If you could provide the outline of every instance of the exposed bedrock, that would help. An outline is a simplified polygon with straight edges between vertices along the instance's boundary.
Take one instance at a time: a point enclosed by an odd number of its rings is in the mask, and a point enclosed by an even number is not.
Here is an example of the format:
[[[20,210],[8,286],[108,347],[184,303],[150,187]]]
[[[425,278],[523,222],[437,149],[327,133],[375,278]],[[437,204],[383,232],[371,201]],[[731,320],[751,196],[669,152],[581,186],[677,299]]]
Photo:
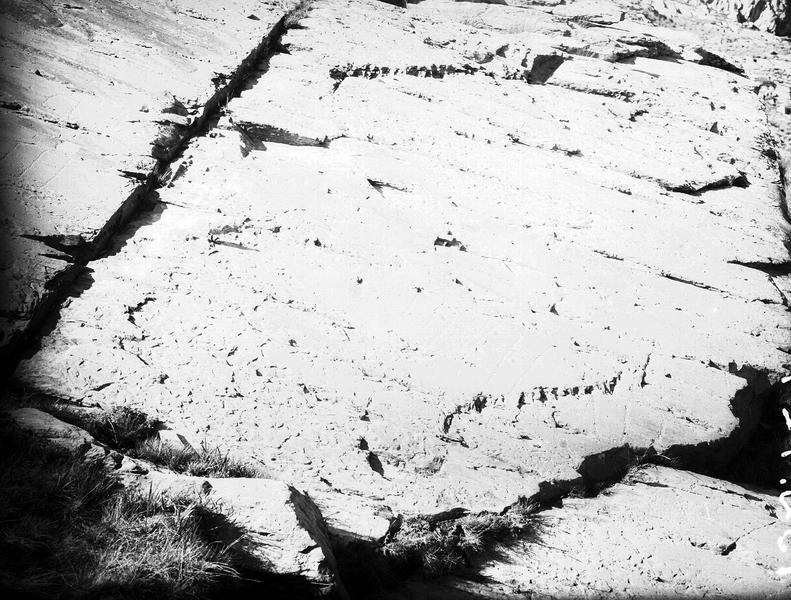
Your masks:
[[[4,132],[0,162],[2,206],[0,268],[0,375],[7,377],[23,345],[35,334],[48,312],[62,300],[62,289],[81,272],[83,265],[103,250],[111,236],[137,211],[150,205],[152,191],[169,177],[168,165],[187,141],[204,127],[207,117],[231,96],[266,52],[273,31],[282,25],[281,19],[298,5],[297,0],[286,0],[272,5],[251,0],[201,4],[155,0],[141,4],[84,0],[54,6],[29,0],[12,0],[0,6],[0,81],[0,123]]]
[[[782,534],[781,514],[770,493],[725,482],[745,448],[756,448],[769,405],[776,412],[791,358],[789,227],[777,146],[748,62],[690,33],[653,24],[635,7],[607,2],[491,4],[435,0],[401,7],[373,0],[322,0],[271,45],[260,68],[168,164],[149,211],[139,212],[80,273],[15,375],[17,386],[90,405],[135,407],[172,425],[194,443],[206,441],[265,465],[271,476],[307,493],[326,519],[331,537],[381,544],[399,515],[498,514],[532,496],[550,504],[572,493],[598,497],[575,499],[544,513],[558,518],[539,554],[512,547],[518,558],[469,564],[496,584],[450,580],[418,593],[446,597],[445,583],[475,597],[512,597],[524,591],[563,596],[577,580],[583,597],[680,593],[694,598],[703,589],[769,596],[787,591],[787,581],[775,574],[782,557],[767,540]],[[605,558],[626,549],[610,533],[616,525],[637,540],[626,563]],[[579,548],[586,536],[601,558]],[[71,237],[48,244],[62,252]],[[700,579],[711,555],[716,569]],[[642,521],[636,513],[643,504],[652,507]]]
[[[738,0],[714,0],[704,4],[732,15],[740,23],[754,24],[757,28],[783,36],[791,36],[791,4],[786,0],[750,0],[746,1]]]

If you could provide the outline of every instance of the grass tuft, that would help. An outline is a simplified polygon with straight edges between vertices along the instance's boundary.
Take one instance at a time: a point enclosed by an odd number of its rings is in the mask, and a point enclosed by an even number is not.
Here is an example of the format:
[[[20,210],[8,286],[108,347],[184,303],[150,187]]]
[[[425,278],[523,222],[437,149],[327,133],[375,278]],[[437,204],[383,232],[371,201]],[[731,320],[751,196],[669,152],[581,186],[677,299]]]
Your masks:
[[[143,412],[133,408],[123,406],[114,408],[106,412],[80,410],[66,404],[48,403],[38,407],[59,419],[84,429],[100,442],[119,452],[126,453],[131,451],[139,444],[158,435],[158,431],[163,428],[163,423],[155,419],[151,419]]]
[[[211,448],[202,444],[198,451],[188,447],[176,448],[160,441],[158,433],[164,426],[162,422],[148,417],[145,413],[129,407],[117,407],[108,412],[90,412],[73,408],[63,404],[49,404],[40,407],[57,418],[84,429],[100,442],[113,449],[134,458],[147,461],[156,465],[166,467],[176,472],[202,477],[248,477],[253,478],[266,476],[265,472],[253,465],[240,461],[218,448]]]
[[[484,512],[437,523],[426,517],[415,517],[405,520],[399,531],[382,548],[383,554],[395,562],[420,570],[424,575],[435,577],[450,573],[462,567],[469,567],[471,556],[493,547],[526,538],[538,538],[542,524],[536,514],[538,507],[523,499],[501,514]]]
[[[200,477],[245,477],[252,478],[261,477],[265,475],[261,470],[252,465],[234,459],[228,453],[224,453],[218,448],[209,448],[203,445],[198,453],[188,448],[176,449],[156,438],[152,438],[139,443],[130,454],[134,457],[160,465],[165,466],[174,471]]]
[[[39,598],[82,597],[122,598],[196,598],[207,592],[216,582],[234,580],[236,576],[227,545],[217,541],[209,524],[217,520],[213,510],[201,496],[172,498],[162,495],[140,495],[126,491],[97,463],[86,463],[58,448],[46,446],[37,436],[18,430],[3,420],[0,425],[0,509],[0,589]]]

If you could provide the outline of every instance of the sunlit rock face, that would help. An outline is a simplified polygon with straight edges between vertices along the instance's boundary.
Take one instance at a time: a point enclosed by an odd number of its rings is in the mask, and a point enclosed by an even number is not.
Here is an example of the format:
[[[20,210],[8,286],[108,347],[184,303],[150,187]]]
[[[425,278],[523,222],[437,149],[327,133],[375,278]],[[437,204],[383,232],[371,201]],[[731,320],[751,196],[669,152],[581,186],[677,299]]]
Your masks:
[[[756,27],[775,34],[784,36],[791,35],[791,4],[786,0],[751,0],[747,1],[737,0],[715,0],[708,5],[735,16],[740,23],[753,23]]]
[[[202,441],[264,465],[270,476],[307,492],[334,535],[382,541],[399,515],[442,514],[458,509],[499,514],[526,496],[552,502],[576,489],[594,490],[623,478],[611,495],[554,508],[547,539],[561,553],[535,560],[526,549],[485,571],[509,598],[531,587],[552,595],[579,580],[588,596],[683,592],[694,598],[706,585],[694,583],[713,551],[712,589],[729,594],[729,575],[737,571],[746,590],[767,596],[786,589],[774,573],[780,561],[763,538],[783,528],[771,495],[682,470],[722,474],[762,426],[764,394],[789,370],[791,287],[777,133],[767,122],[768,87],[755,78],[750,54],[736,50],[744,39],[773,52],[778,38],[679,5],[597,1],[480,3],[436,0],[400,5],[372,0],[320,0],[274,39],[270,51],[179,153],[170,152],[153,122],[191,120],[217,92],[191,85],[219,57],[243,57],[226,28],[235,23],[254,47],[278,20],[275,7],[250,19],[247,4],[208,28],[223,41],[215,55],[202,45],[196,63],[173,59],[179,87],[203,99],[190,103],[183,94],[147,112],[139,98],[111,107],[120,125],[99,142],[65,125],[56,130],[11,105],[12,118],[42,129],[18,144],[50,144],[53,157],[112,180],[69,179],[74,189],[46,170],[47,162],[25,154],[18,179],[34,190],[57,189],[58,196],[26,196],[25,210],[40,216],[34,237],[21,237],[23,216],[11,222],[29,260],[12,267],[69,296],[15,374],[25,388],[100,407],[131,406],[163,421],[197,445]],[[156,197],[104,240],[104,252],[86,259],[79,254],[125,200],[128,180],[156,174]],[[564,556],[582,533],[596,542],[597,564],[580,566]],[[52,277],[47,260],[74,271],[70,288]],[[624,549],[609,531],[631,541],[627,563],[606,562]],[[18,275],[16,289],[30,306],[40,300]],[[150,79],[167,92],[168,60]],[[664,464],[636,476],[631,468],[648,459]],[[534,560],[561,561],[559,568],[538,568]],[[126,170],[128,148],[141,164]],[[639,525],[636,506],[652,508]],[[26,102],[45,105],[44,92]],[[202,65],[187,78],[180,69]]]

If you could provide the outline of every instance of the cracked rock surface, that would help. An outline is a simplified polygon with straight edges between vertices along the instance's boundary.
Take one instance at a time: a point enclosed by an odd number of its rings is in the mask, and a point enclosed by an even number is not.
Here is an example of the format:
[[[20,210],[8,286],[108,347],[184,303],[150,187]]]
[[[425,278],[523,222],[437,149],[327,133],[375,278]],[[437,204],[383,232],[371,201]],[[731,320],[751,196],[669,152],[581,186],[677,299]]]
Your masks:
[[[281,576],[297,577],[308,582],[310,591],[317,597],[347,598],[339,579],[322,514],[310,498],[283,482],[264,478],[218,478],[194,477],[163,470],[143,461],[134,460],[100,444],[85,430],[62,421],[38,409],[27,407],[6,412],[18,427],[42,438],[42,443],[52,443],[88,461],[101,460],[127,489],[145,495],[204,497],[224,513],[225,522],[216,524],[212,532],[219,541],[232,547],[239,567],[256,574],[276,573]]]
[[[548,519],[556,521],[557,527],[550,527],[544,544],[537,545],[529,561],[498,563],[496,579],[503,581],[515,577],[521,586],[546,590],[549,595],[565,597],[588,597],[605,594],[623,598],[635,589],[652,590],[658,595],[696,597],[711,595],[725,597],[737,591],[740,597],[778,596],[783,588],[769,574],[782,565],[782,555],[766,551],[777,541],[777,497],[693,473],[660,467],[649,467],[635,473],[597,498],[566,500],[562,508],[546,513]],[[574,555],[578,560],[563,559]]]
[[[20,363],[16,381],[27,388],[88,404],[133,406],[182,430],[193,443],[203,440],[264,464],[273,476],[311,494],[333,530],[375,540],[388,530],[382,514],[438,513],[458,507],[499,512],[522,496],[556,496],[577,484],[610,480],[619,473],[607,457],[624,446],[682,461],[702,471],[724,466],[742,448],[761,416],[757,396],[789,370],[791,277],[778,189],[776,150],[750,70],[699,35],[655,24],[627,3],[583,2],[508,5],[431,0],[401,8],[373,0],[320,0],[227,106],[207,135],[195,138],[170,167],[172,175],[151,212],[140,213],[80,275],[37,352]],[[738,571],[739,586],[770,597],[788,588],[777,576],[774,545],[782,527],[770,496],[687,472],[651,466],[597,498],[565,501],[545,548],[486,568],[506,596],[527,589],[562,596],[576,580],[582,597],[643,590],[696,595],[710,584],[725,594]],[[634,544],[623,565],[605,557],[626,550],[613,532],[629,523]],[[673,570],[671,563],[707,564],[714,557],[711,574]],[[559,558],[584,549],[584,566]],[[661,512],[672,508],[689,521],[682,523]]]
[[[60,280],[73,278],[79,270],[73,266],[88,255],[113,232],[107,226],[132,211],[139,189],[167,153],[184,134],[247,55],[255,48],[294,2],[286,1],[279,5],[251,0],[230,0],[223,3],[153,0],[141,4],[128,1],[75,0],[69,4],[10,0],[0,6],[0,127],[4,132],[0,153],[3,211],[0,228],[3,241],[0,256],[0,360],[6,361],[16,343]]]
[[[542,513],[548,525],[541,543],[505,551],[496,561],[488,561],[479,567],[485,583],[469,584],[450,577],[430,585],[417,581],[409,583],[415,597],[430,599],[467,599],[472,591],[478,598],[669,598],[733,597],[746,598],[782,598],[789,588],[773,577],[773,572],[783,564],[781,553],[771,552],[778,538],[778,506],[775,496],[685,471],[653,466],[638,470],[596,498],[566,499],[562,507]]]

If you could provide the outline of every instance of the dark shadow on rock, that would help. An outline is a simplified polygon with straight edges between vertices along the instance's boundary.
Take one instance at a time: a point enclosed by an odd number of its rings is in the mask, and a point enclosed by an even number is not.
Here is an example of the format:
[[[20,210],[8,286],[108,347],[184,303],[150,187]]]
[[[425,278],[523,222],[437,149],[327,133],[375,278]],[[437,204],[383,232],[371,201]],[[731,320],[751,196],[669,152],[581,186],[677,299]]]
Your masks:
[[[304,29],[305,27],[295,23],[287,26],[285,22],[281,20],[273,29],[269,36],[269,39],[266,45],[262,50],[260,58],[245,76],[244,81],[237,92],[231,97],[238,97],[245,91],[251,90],[270,69],[271,59],[278,54],[289,54],[288,48],[282,44],[282,38],[290,28],[297,29]]]
[[[90,267],[79,267],[77,276],[71,274],[60,279],[56,277],[47,282],[47,286],[52,288],[54,292],[58,297],[58,304],[50,310],[43,314],[43,320],[34,327],[30,327],[30,330],[36,333],[20,346],[20,350],[14,361],[14,369],[19,361],[31,358],[41,349],[41,340],[54,331],[60,319],[62,309],[65,302],[72,298],[78,298],[86,291],[91,288],[95,280],[92,275],[93,271]]]
[[[380,0],[381,2],[405,9],[407,8],[407,0]]]
[[[535,499],[545,504],[555,501],[571,491],[590,498],[622,480],[629,471],[642,464],[654,464],[692,471],[704,475],[743,485],[772,490],[777,488],[779,476],[791,479],[791,459],[781,457],[781,451],[791,449],[791,436],[788,432],[781,412],[783,408],[791,410],[791,383],[771,383],[768,374],[763,370],[745,365],[738,367],[732,363],[726,368],[730,373],[744,379],[744,387],[736,392],[731,401],[731,410],[740,423],[729,436],[696,444],[680,444],[669,447],[660,454],[653,448],[636,448],[626,445],[614,448],[586,457],[577,469],[581,477],[581,482],[563,481],[544,486]]]
[[[566,61],[565,57],[558,55],[548,55],[543,54],[535,56],[527,80],[531,84],[545,84],[561,65]]]
[[[160,200],[159,193],[155,190],[148,195],[147,201],[148,209],[141,209],[134,218],[125,225],[123,229],[114,234],[107,245],[105,251],[101,253],[100,258],[106,258],[119,254],[127,244],[137,233],[141,229],[157,222],[162,216],[168,205]]]
[[[509,551],[517,550],[521,553],[529,555],[531,544],[540,543],[543,535],[549,525],[539,512],[532,515],[529,525],[517,534],[505,536],[501,539],[489,539],[478,552],[461,552],[458,565],[442,573],[428,573],[422,552],[417,548],[407,551],[399,550],[389,533],[384,540],[362,539],[349,532],[333,530],[331,534],[333,550],[342,580],[352,599],[363,598],[388,598],[393,600],[417,598],[463,598],[469,600],[496,598],[499,585],[480,573],[487,564],[510,562]],[[452,524],[444,534],[453,535],[454,528]]]

